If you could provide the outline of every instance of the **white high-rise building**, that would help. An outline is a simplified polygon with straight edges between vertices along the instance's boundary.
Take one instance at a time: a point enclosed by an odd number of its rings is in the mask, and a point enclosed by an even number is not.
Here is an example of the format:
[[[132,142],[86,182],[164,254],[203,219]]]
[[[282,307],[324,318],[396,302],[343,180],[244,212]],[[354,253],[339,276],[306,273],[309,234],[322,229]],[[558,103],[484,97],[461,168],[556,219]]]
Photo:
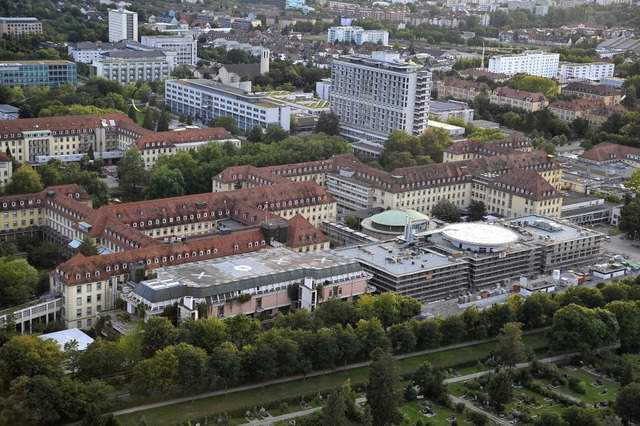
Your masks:
[[[138,41],[138,14],[135,12],[126,10],[121,2],[116,10],[109,10],[109,42],[118,42],[124,40]]]
[[[561,82],[574,79],[577,80],[588,80],[599,81],[605,78],[613,77],[615,69],[615,65],[612,63],[601,62],[589,63],[570,63],[566,62],[560,64],[558,75]]]
[[[382,52],[373,52],[372,56],[355,54],[335,58],[332,65],[331,82],[331,110],[341,118],[341,133],[347,136],[384,140],[394,130],[403,130],[410,134],[420,134],[428,128],[429,100],[431,88],[431,72],[422,66],[400,60],[399,55]]]
[[[559,62],[559,54],[555,53],[545,53],[541,51],[526,51],[519,55],[512,55],[496,56],[489,59],[488,72],[501,73],[511,76],[521,73],[530,75],[551,78],[557,77]]]

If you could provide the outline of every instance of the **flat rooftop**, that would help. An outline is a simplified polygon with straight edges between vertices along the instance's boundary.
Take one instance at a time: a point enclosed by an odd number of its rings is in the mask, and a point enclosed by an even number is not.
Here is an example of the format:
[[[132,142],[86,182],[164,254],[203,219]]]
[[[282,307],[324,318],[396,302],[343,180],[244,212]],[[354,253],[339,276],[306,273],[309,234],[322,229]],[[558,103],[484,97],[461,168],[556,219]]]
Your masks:
[[[545,239],[548,235],[551,240],[560,241],[566,241],[586,236],[581,234],[586,232],[587,236],[605,235],[599,232],[574,225],[555,220],[551,218],[533,215],[528,216],[524,216],[509,220],[505,223],[509,223],[513,224],[520,223],[521,225],[518,229],[518,231],[526,236],[532,236],[536,238],[541,235]],[[535,221],[544,221],[558,226],[558,230],[546,230],[534,225]]]
[[[436,111],[441,112],[439,111],[461,110],[469,108],[468,104],[461,103],[457,102],[446,102],[431,100],[429,102],[430,111]]]
[[[134,289],[135,293],[152,302],[178,299],[185,296],[200,298],[220,296],[267,285],[273,285],[301,279],[308,276],[319,279],[352,273],[364,274],[357,261],[329,252],[319,252],[299,253],[281,247],[261,250],[256,252],[158,269],[156,279],[140,282]]]
[[[337,250],[337,252],[342,256],[359,260],[374,267],[382,270],[395,276],[410,275],[417,273],[421,271],[426,271],[465,263],[463,260],[457,259],[450,260],[447,256],[440,254],[425,247],[415,247],[415,246],[403,248],[394,240],[384,241],[384,242],[355,246]]]

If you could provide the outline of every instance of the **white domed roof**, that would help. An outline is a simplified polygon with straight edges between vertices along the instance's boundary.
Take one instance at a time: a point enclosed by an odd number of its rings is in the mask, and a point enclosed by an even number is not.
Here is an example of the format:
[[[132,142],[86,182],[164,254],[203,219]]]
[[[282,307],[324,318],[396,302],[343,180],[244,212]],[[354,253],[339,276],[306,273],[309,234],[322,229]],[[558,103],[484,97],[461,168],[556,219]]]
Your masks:
[[[518,234],[507,228],[497,225],[493,225],[482,223],[457,223],[446,226],[441,232],[454,243],[459,243],[466,246],[498,248],[503,247],[518,240]]]

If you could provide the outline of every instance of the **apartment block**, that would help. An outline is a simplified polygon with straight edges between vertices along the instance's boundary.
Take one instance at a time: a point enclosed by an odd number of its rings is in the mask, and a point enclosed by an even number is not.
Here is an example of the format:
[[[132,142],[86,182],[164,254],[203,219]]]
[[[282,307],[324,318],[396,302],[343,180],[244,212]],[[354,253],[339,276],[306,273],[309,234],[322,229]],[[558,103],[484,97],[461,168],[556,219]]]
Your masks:
[[[0,84],[12,87],[41,86],[55,87],[65,84],[70,84],[77,85],[77,67],[75,63],[63,60],[27,60],[25,61],[5,61],[0,63]]]
[[[389,32],[385,30],[365,30],[361,27],[353,26],[340,26],[338,27],[332,27],[328,29],[327,41],[331,44],[340,43],[354,43],[357,45],[361,45],[367,42],[374,44],[380,43],[384,46],[388,45]]]
[[[603,101],[598,99],[574,99],[576,100],[565,101],[559,100],[549,104],[548,109],[553,115],[568,124],[572,123],[575,119],[582,118],[587,120],[590,113],[595,110],[600,108],[605,105]]]
[[[490,141],[464,140],[458,141],[444,150],[443,157],[443,162],[448,162],[475,159],[485,157],[512,154],[518,152],[531,152],[533,148],[530,141],[517,133],[513,133],[503,139]]]
[[[190,80],[167,80],[165,87],[165,102],[175,113],[188,115],[206,123],[220,116],[232,116],[236,121],[239,129],[246,132],[257,125],[265,129],[278,124],[288,131],[290,127],[291,108],[261,94],[257,94],[209,80],[201,79],[192,79]]]
[[[510,76],[521,73],[548,78],[556,78],[558,73],[559,61],[559,54],[555,53],[545,53],[541,51],[526,51],[519,55],[513,55],[495,56],[489,59],[488,71],[494,73],[501,73]]]
[[[372,56],[362,55],[354,55],[342,56],[333,60],[331,78],[331,110],[341,118],[341,133],[348,136],[378,139],[384,139],[394,130],[403,130],[410,134],[420,134],[428,128],[429,102],[431,83],[431,72],[421,66],[400,60],[399,55],[375,51]]]
[[[490,103],[503,106],[507,106],[511,108],[518,109],[531,113],[545,108],[548,104],[547,98],[541,93],[534,93],[511,88],[505,86],[497,88],[491,92]]]
[[[467,103],[453,100],[449,100],[446,102],[431,100],[429,103],[429,107],[430,115],[441,121],[445,121],[451,118],[455,118],[463,120],[466,123],[472,122],[474,118],[474,109],[469,107]]]
[[[7,17],[0,17],[0,35],[4,35],[14,37],[20,37],[24,35],[35,34],[42,34],[42,23],[37,18],[31,17],[15,17],[11,18]]]
[[[123,5],[118,5],[118,8],[114,10],[110,8],[108,17],[109,29],[109,42],[119,42],[124,40],[128,40],[138,42],[138,16],[137,12],[126,10]]]
[[[577,80],[586,80],[597,81],[614,76],[615,66],[613,63],[600,62],[588,63],[575,63],[561,62],[559,66],[558,77],[560,81]]]

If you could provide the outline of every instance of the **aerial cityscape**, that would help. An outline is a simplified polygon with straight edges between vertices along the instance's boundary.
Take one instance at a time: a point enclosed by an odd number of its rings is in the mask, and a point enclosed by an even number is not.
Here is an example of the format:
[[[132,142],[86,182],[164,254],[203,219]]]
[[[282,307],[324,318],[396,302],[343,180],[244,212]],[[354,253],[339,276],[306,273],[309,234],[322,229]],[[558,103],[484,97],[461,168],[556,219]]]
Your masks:
[[[640,5],[632,0],[181,0],[31,0],[0,3],[0,426],[33,425],[132,426],[197,425],[457,426],[461,425],[608,426],[640,424]]]

